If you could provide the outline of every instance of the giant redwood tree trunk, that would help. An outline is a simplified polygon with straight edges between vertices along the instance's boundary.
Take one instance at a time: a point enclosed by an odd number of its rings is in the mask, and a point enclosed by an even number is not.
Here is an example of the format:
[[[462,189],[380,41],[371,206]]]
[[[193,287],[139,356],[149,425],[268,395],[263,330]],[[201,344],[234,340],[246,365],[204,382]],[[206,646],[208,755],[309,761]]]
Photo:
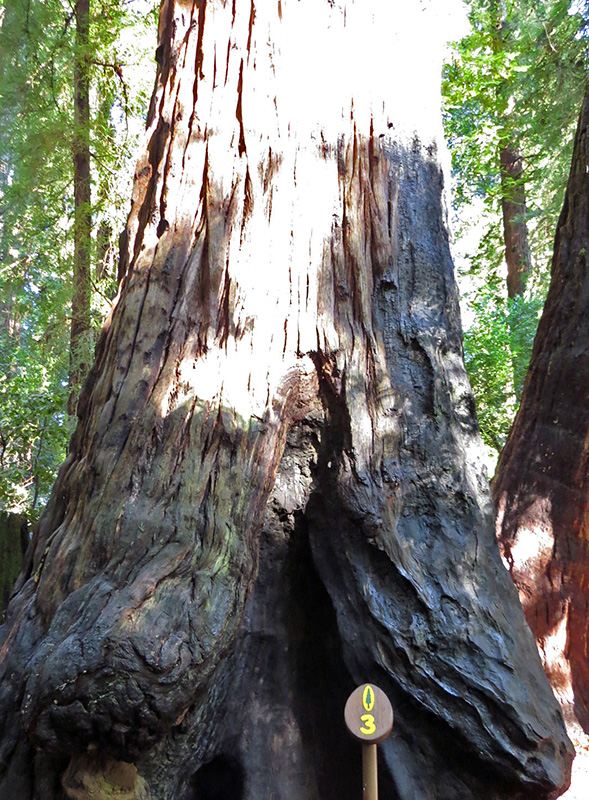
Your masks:
[[[378,1],[284,0],[274,3],[164,0],[160,18],[159,72],[149,120],[149,144],[137,170],[119,295],[79,402],[79,425],[37,534],[2,634],[0,699],[1,743],[0,798],[86,798],[350,800],[360,795],[360,754],[343,727],[346,695],[361,681],[374,681],[389,694],[397,714],[393,734],[381,747],[381,792],[392,800],[541,800],[555,797],[567,781],[572,751],[508,574],[502,566],[493,533],[490,493],[472,454],[478,440],[472,398],[462,363],[459,313],[443,208],[443,183],[436,143],[439,124],[439,27],[434,3]]]
[[[493,489],[498,508],[498,534],[514,579],[518,587],[527,619],[539,643],[546,669],[571,725],[578,723],[589,734],[589,665],[587,654],[589,635],[587,607],[589,599],[589,447],[589,273],[586,265],[589,248],[589,93],[588,89],[578,125],[568,186],[556,233],[551,284],[536,338],[520,410],[499,463]]]

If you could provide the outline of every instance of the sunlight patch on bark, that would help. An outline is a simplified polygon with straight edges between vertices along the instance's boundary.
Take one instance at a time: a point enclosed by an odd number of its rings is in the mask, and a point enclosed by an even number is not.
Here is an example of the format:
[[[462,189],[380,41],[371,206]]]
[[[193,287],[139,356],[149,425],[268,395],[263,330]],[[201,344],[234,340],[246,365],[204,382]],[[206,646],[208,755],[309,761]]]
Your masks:
[[[535,586],[537,581],[544,581],[547,567],[552,557],[554,540],[551,523],[551,503],[549,498],[538,497],[522,517],[515,538],[509,543],[500,538],[506,510],[507,496],[505,492],[498,505],[496,519],[496,533],[500,546],[503,561],[507,569],[516,576],[523,608],[527,610],[531,597],[536,598]]]
[[[573,713],[574,697],[572,686],[572,677],[570,665],[567,659],[562,656],[566,650],[568,621],[569,621],[568,602],[566,611],[554,629],[545,637],[539,640],[539,648],[542,660],[553,689],[562,707],[567,727],[578,727],[580,733],[582,731]]]

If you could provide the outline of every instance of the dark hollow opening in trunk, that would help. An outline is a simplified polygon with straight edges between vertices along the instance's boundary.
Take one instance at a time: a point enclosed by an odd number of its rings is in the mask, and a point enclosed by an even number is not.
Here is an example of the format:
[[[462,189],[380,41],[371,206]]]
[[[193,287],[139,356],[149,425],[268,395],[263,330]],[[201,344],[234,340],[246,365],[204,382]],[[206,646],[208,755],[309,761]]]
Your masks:
[[[232,756],[224,754],[216,757],[211,761],[201,767],[194,776],[185,800],[242,800],[244,793],[244,774],[241,764]]]
[[[289,576],[293,602],[291,610],[293,621],[298,617],[301,628],[296,650],[296,687],[294,710],[305,741],[308,745],[313,761],[319,794],[325,800],[339,800],[361,796],[361,750],[348,733],[344,723],[343,711],[347,697],[356,686],[345,665],[334,607],[327,591],[317,572],[310,546],[307,519],[302,515],[296,519],[295,530],[291,539]]]

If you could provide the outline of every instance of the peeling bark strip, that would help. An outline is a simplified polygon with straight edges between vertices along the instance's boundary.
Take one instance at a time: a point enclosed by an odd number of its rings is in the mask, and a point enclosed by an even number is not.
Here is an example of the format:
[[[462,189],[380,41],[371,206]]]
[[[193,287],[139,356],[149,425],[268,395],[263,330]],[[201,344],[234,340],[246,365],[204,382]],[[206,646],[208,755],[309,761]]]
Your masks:
[[[459,313],[442,205],[442,177],[436,152],[438,62],[424,73],[417,35],[428,53],[437,52],[439,20],[419,1],[393,13],[388,2],[200,2],[165,1],[160,14],[159,74],[150,114],[147,151],[137,168],[120,294],[80,400],[78,428],[39,529],[0,641],[1,799],[45,797],[106,795],[116,775],[128,797],[210,800],[225,793],[244,800],[274,795],[293,800],[349,800],[357,795],[357,771],[340,713],[352,688],[368,679],[383,688],[395,704],[396,732],[384,743],[381,783],[389,798],[488,800],[552,799],[567,782],[571,748],[493,536],[491,503],[484,475],[469,460],[477,438],[472,398],[462,363]],[[388,77],[404,68],[408,81],[392,85]],[[416,117],[416,93],[429,113]]]
[[[498,536],[520,594],[528,621],[539,643],[546,670],[570,724],[577,722],[589,734],[589,688],[587,590],[589,523],[587,499],[589,492],[589,314],[589,273],[586,266],[589,247],[589,142],[589,90],[579,120],[567,192],[556,232],[550,288],[536,337],[520,411],[500,460],[493,491],[498,507]]]

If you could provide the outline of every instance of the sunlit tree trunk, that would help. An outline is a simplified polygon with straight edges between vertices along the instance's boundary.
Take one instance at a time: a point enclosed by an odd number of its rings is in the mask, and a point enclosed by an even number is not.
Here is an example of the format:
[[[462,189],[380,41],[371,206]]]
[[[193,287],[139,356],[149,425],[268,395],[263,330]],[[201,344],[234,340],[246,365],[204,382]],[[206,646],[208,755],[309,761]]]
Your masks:
[[[587,569],[589,561],[589,519],[587,499],[589,494],[589,314],[589,273],[586,266],[589,247],[589,148],[586,135],[589,128],[589,96],[587,92],[579,123],[565,200],[556,233],[550,288],[536,338],[520,410],[503,453],[492,488],[498,507],[498,535],[520,595],[528,621],[538,641],[544,665],[570,724],[589,732],[589,664],[587,660],[589,583]]]
[[[358,682],[373,681],[388,693],[396,710],[395,732],[381,747],[382,795],[400,800],[549,800],[567,783],[572,750],[493,534],[491,498],[484,474],[474,461],[478,440],[472,395],[464,374],[456,287],[449,252],[438,151],[440,26],[439,4],[292,0],[271,3],[165,0],[161,10],[157,84],[151,105],[147,150],[138,165],[121,266],[125,278],[78,405],[79,424],[35,539],[3,632],[0,668],[0,798],[29,797],[108,798],[287,800],[352,800],[360,795],[360,753],[343,726],[344,700]]]

